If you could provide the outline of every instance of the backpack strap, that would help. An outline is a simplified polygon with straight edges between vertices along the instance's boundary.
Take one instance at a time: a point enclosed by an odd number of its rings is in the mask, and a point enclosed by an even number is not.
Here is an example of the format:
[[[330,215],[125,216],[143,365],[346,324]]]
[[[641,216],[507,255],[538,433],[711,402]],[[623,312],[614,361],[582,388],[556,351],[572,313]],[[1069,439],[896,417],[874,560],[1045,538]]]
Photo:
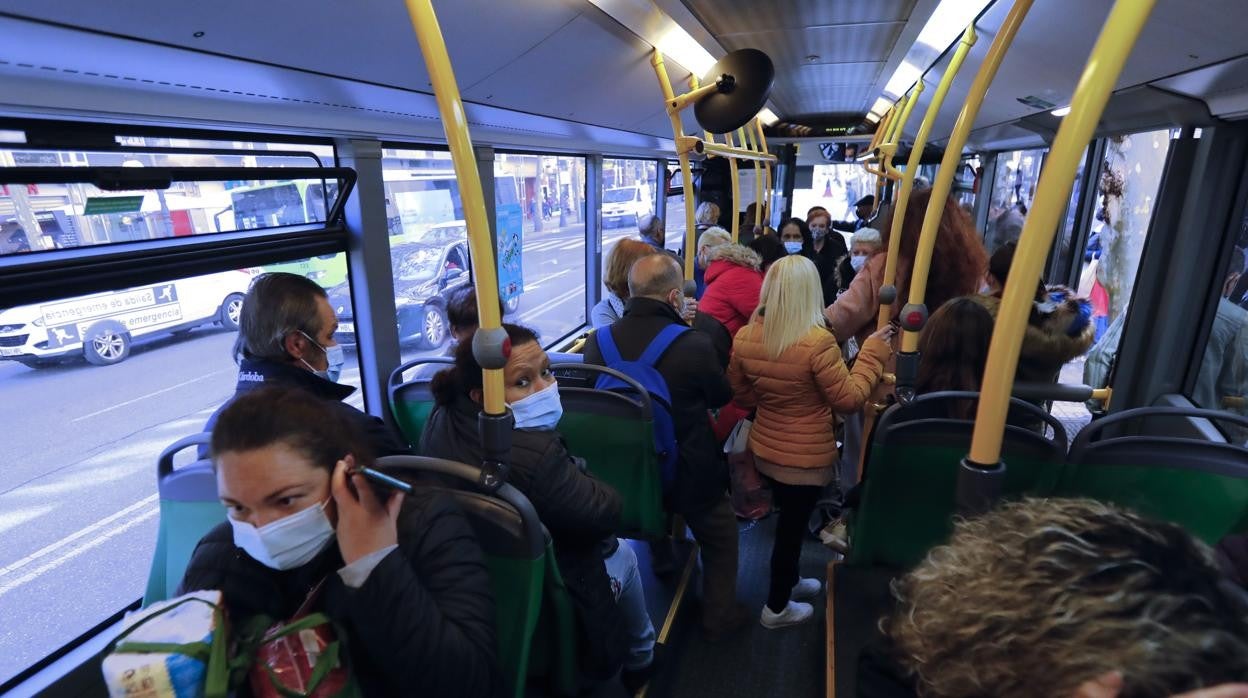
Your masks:
[[[685,332],[692,329],[688,326],[680,323],[672,323],[661,330],[647,347],[637,362],[653,367],[676,339]]]
[[[608,325],[595,331],[598,342],[598,347],[603,359],[605,365],[609,367],[616,364],[620,363],[622,360],[611,333],[611,326]]]

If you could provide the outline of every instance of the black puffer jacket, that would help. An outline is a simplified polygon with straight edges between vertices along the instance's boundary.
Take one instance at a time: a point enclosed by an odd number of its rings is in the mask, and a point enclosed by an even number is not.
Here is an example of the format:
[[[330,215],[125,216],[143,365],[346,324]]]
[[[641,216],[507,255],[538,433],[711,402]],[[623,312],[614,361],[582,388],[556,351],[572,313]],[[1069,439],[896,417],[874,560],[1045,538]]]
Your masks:
[[[677,513],[694,514],[707,510],[723,498],[728,482],[727,467],[710,422],[708,410],[726,405],[732,397],[732,391],[712,340],[706,333],[693,328],[676,339],[656,365],[667,384],[672,400],[672,415],[680,456],[669,504]],[[636,360],[664,327],[682,321],[670,305],[650,298],[636,297],[628,300],[624,317],[612,326],[612,334],[623,360]],[[596,332],[590,334],[584,349],[585,363],[605,365],[598,346]]]
[[[327,580],[318,606],[347,631],[351,665],[365,696],[427,695],[478,698],[503,695],[505,687],[497,664],[493,601],[484,559],[467,519],[455,503],[445,495],[427,492],[409,496],[399,517],[399,547],[377,565],[359,589],[348,588],[336,572],[345,565],[335,543],[304,566],[283,572],[263,566],[234,545],[229,523],[216,527],[198,544],[178,593],[209,589],[222,590],[231,624],[237,627],[258,614],[282,620],[291,618],[313,587],[322,579]]]
[[[300,388],[325,401],[339,416],[356,425],[377,457],[393,455],[411,455],[411,448],[386,423],[343,402],[348,397],[355,392],[355,388],[324,379],[304,369],[271,361],[245,358],[240,361],[236,392],[209,417],[203,431],[211,432],[221,412],[239,396],[253,390],[272,385]],[[200,457],[207,457],[206,449],[201,449]]]
[[[626,648],[622,622],[603,560],[614,551],[614,533],[619,529],[622,504],[618,492],[585,471],[584,461],[571,456],[561,435],[553,430],[513,430],[507,481],[527,497],[553,539],[558,567],[576,608],[584,645],[580,667],[593,678],[603,678],[618,670]],[[477,419],[480,407],[462,394],[450,405],[438,405],[431,414],[421,438],[423,455],[480,466],[483,457]]]

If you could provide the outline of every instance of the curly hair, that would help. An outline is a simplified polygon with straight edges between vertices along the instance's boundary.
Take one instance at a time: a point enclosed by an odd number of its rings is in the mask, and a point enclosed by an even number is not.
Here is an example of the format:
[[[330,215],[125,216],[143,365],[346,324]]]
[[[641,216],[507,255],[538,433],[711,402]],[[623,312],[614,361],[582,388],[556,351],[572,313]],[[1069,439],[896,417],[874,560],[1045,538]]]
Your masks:
[[[1082,682],[1112,671],[1120,671],[1126,680],[1120,697],[1164,696],[1248,677],[1248,605],[1216,568],[1212,551],[1177,525],[1153,521],[1103,503],[1084,499],[1050,500],[1030,499],[1008,504],[978,519],[957,522],[950,543],[933,549],[921,565],[892,584],[897,609],[881,625],[894,644],[900,664],[917,679],[921,695],[933,697],[1026,696],[1070,696]]]
[[[975,293],[987,266],[987,254],[971,219],[951,197],[945,201],[932,259],[924,303],[933,311],[952,298]],[[910,272],[916,252],[924,217],[928,207],[932,189],[925,189],[911,195],[902,227],[899,258],[906,263],[898,265],[896,284],[901,302],[905,303],[909,296]],[[881,229],[882,241],[881,251],[887,250],[892,232],[894,209]]]

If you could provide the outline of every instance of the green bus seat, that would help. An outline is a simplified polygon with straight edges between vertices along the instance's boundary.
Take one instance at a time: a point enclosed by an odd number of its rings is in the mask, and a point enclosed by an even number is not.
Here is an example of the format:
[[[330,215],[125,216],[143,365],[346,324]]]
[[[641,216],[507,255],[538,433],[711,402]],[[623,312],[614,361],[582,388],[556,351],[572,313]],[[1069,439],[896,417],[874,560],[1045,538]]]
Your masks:
[[[491,493],[480,487],[481,471],[476,467],[452,461],[414,456],[394,456],[378,459],[376,467],[417,487],[428,487],[448,494],[455,499],[467,515],[485,554],[495,605],[498,658],[513,695],[518,698],[524,695],[533,636],[541,611],[546,572],[549,565],[545,532],[529,500],[511,485],[503,484]],[[449,487],[450,481],[461,481],[464,487]],[[441,478],[429,478],[425,474],[435,474]]]
[[[200,460],[175,469],[174,464],[175,455],[183,450],[205,446],[209,443],[210,433],[200,433],[181,439],[163,450],[157,461],[157,484],[159,500],[159,520],[156,546],[143,599],[143,607],[172,597],[201,538],[226,519],[226,511],[218,499],[215,476],[210,460]]]
[[[891,406],[876,424],[861,501],[850,522],[851,545],[847,563],[854,566],[878,566],[904,570],[918,564],[930,548],[944,541],[952,530],[958,469],[969,448],[974,420],[948,418],[950,402],[978,399],[978,392],[937,392],[918,396],[910,403]],[[1004,496],[1043,495],[1052,492],[1058,483],[1065,459],[1066,433],[1060,423],[1041,408],[1017,398],[1012,398],[1009,421],[1018,424],[1044,424],[1054,434],[1051,438],[1036,430],[1007,423],[1002,446],[1002,459],[1007,466]]]
[[[625,375],[605,367],[587,364],[556,364],[551,367],[559,380],[563,415],[558,427],[566,442],[570,453],[584,459],[590,472],[617,490],[623,501],[621,537],[653,539],[663,537],[669,529],[653,435],[653,418],[648,394],[638,383]],[[635,387],[637,397],[581,386],[593,384],[593,379],[602,374],[613,375]]]
[[[556,696],[579,696],[584,686],[579,672],[577,650],[578,634],[575,609],[558,566],[552,543],[548,542],[546,548],[546,571],[540,618],[534,635],[533,652],[530,663],[530,676],[544,680],[546,688]]]
[[[453,364],[453,358],[442,356],[417,358],[403,363],[391,372],[388,381],[388,400],[391,413],[404,438],[418,450],[424,427],[435,405],[431,389],[432,378],[440,370]],[[404,380],[404,373],[415,369],[414,374],[410,380]]]
[[[1175,430],[1158,429],[1161,420],[1201,419],[1248,428],[1248,417],[1225,412],[1177,407],[1146,407],[1126,410],[1091,422],[1076,438],[1068,458],[1068,466],[1057,491],[1063,496],[1088,497],[1120,505],[1144,515],[1177,523],[1212,545],[1227,534],[1248,531],[1248,450],[1240,445],[1174,435]]]

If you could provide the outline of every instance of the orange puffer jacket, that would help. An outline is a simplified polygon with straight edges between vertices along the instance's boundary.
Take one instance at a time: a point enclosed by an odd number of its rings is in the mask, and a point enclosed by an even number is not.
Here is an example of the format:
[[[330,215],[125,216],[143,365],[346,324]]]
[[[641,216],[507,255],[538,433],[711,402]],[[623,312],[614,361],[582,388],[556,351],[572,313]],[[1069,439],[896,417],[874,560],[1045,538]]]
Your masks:
[[[834,335],[825,329],[814,328],[774,360],[767,354],[763,340],[762,318],[757,318],[736,333],[728,374],[737,403],[747,407],[757,407],[757,415],[749,439],[749,447],[757,457],[780,467],[761,468],[768,475],[788,484],[825,485],[831,478],[838,456],[834,433],[835,413],[852,413],[861,409],[879,378],[892,350],[886,342],[871,337],[864,343],[851,371],[844,363]]]

